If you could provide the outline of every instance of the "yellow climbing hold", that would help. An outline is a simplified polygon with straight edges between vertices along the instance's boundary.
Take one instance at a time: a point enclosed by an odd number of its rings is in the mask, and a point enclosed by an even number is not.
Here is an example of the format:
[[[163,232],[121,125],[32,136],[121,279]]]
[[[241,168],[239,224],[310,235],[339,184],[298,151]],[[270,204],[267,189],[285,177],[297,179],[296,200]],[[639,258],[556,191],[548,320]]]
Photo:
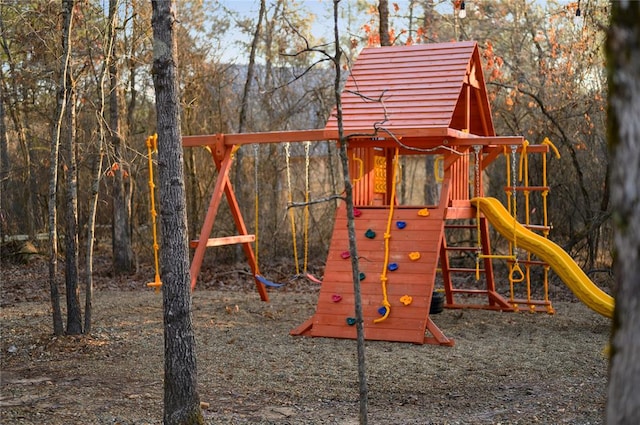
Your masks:
[[[424,208],[418,211],[418,215],[422,217],[428,217],[429,215],[429,210],[426,208]]]
[[[412,302],[412,297],[408,295],[405,295],[400,298],[400,302],[406,306],[410,305]]]
[[[421,258],[421,254],[418,252],[412,252],[408,254],[410,255],[409,256],[410,260],[415,261]]]

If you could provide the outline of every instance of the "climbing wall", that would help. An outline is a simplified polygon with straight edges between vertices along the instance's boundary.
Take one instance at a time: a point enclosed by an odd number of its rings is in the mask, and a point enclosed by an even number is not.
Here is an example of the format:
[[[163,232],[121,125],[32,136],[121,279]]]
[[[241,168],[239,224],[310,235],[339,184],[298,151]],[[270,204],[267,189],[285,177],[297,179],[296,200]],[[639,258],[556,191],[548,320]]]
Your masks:
[[[381,278],[385,256],[385,235],[389,214],[389,207],[359,207],[355,212],[355,221],[364,321],[365,339],[375,340],[452,345],[452,341],[446,338],[429,318],[429,312],[444,223],[442,209],[428,209],[398,207],[394,209],[390,238],[387,274],[387,298],[390,305],[389,315],[383,322],[373,323],[384,315]],[[291,332],[295,335],[342,338],[356,338],[354,295],[347,228],[346,210],[343,205],[337,212],[335,225],[316,311],[310,319]]]

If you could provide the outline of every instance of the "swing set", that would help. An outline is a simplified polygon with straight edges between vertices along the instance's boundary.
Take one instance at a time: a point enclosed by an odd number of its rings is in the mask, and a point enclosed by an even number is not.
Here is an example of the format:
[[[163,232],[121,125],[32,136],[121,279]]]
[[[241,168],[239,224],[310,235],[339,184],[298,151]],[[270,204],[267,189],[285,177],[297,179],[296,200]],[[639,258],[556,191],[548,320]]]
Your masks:
[[[520,136],[496,136],[478,48],[475,42],[365,48],[350,72],[342,96],[343,120],[340,124],[332,113],[324,129],[183,136],[184,148],[206,146],[217,171],[211,197],[198,239],[190,243],[194,251],[190,272],[192,290],[196,284],[207,248],[240,243],[262,300],[268,301],[267,287],[282,286],[264,277],[259,270],[259,221],[255,222],[255,234],[249,234],[229,178],[235,150],[245,145],[254,145],[254,210],[257,221],[259,214],[259,144],[284,143],[287,164],[288,210],[296,268],[294,277],[307,276],[310,210],[309,149],[311,142],[328,141],[345,144],[353,186],[354,211],[347,213],[344,203],[338,205],[315,314],[290,332],[294,335],[356,339],[354,311],[355,297],[346,218],[353,215],[358,249],[365,339],[447,345],[454,345],[432,320],[430,307],[436,283],[442,284],[447,308],[478,308],[503,311],[525,310],[554,313],[548,295],[548,273],[550,266],[585,305],[610,318],[613,312],[613,299],[594,284],[566,252],[546,238],[551,228],[547,213],[546,153],[558,151],[549,140],[532,146]],[[439,199],[426,206],[427,197],[417,204],[400,205],[396,195],[400,156],[433,156],[439,184]],[[482,174],[503,154],[506,164],[506,209],[498,199],[485,197]],[[293,203],[290,148],[293,143],[305,143],[305,190],[303,203]],[[222,199],[227,200],[235,227],[235,235],[210,237]],[[529,181],[529,154],[542,154],[542,181],[538,186]],[[543,300],[533,299],[531,266],[544,267]],[[507,261],[509,290],[497,289],[493,261]],[[510,243],[507,254],[492,251],[489,224]],[[542,195],[543,224],[531,224],[531,194]],[[299,230],[292,210],[304,205],[302,268],[297,243]],[[475,257],[475,267],[454,267],[451,254],[461,252]],[[485,287],[457,287],[455,276],[483,278]],[[449,237],[457,232],[476,232],[473,242],[461,247]],[[380,272],[380,279],[366,279]]]

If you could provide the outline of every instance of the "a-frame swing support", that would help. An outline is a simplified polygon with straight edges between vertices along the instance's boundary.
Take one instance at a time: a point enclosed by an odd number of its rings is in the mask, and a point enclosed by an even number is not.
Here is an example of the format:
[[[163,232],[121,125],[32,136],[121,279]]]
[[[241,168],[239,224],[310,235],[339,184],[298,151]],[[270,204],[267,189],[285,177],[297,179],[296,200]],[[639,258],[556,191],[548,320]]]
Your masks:
[[[241,243],[245,255],[251,268],[254,277],[260,274],[251,242],[255,241],[255,235],[249,235],[229,178],[229,175],[233,160],[232,154],[234,145],[228,146],[224,144],[224,135],[215,135],[215,143],[204,145],[209,147],[218,173],[209,205],[200,233],[199,240],[191,242],[191,246],[195,248],[190,270],[191,282],[191,291],[195,288],[196,282],[203,262],[205,251],[208,246],[218,246]],[[239,235],[219,238],[210,238],[211,233],[222,198],[223,192],[227,200],[237,230]],[[259,280],[255,279],[256,287],[260,295],[261,300],[268,301],[268,294],[264,286]],[[188,146],[187,138],[183,143]]]
[[[211,135],[183,136],[183,147],[206,147],[211,152],[212,158],[218,172],[212,194],[198,240],[190,242],[190,246],[195,249],[190,269],[191,283],[191,290],[194,289],[200,272],[206,248],[234,244],[240,244],[250,266],[260,298],[264,301],[268,301],[269,297],[264,284],[259,280],[260,272],[251,243],[255,241],[255,235],[249,234],[236,198],[229,176],[233,161],[233,151],[236,146],[254,143],[270,143],[287,141],[298,142],[313,140],[326,140],[324,130],[309,130],[307,131],[282,132],[228,135],[220,134]],[[237,231],[237,235],[214,238],[210,237],[222,199],[224,193]]]

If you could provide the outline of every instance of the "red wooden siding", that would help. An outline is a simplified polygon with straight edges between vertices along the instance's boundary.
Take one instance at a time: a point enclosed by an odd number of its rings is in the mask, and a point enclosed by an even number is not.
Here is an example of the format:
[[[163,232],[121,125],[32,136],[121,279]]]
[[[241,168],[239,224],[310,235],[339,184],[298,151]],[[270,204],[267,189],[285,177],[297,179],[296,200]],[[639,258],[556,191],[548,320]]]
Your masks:
[[[443,209],[431,209],[428,218],[418,215],[419,208],[397,208],[394,212],[390,241],[389,262],[398,264],[398,270],[387,272],[387,289],[391,310],[389,317],[383,322],[373,323],[374,319],[381,317],[378,311],[382,301],[382,292],[380,278],[384,261],[384,238],[389,212],[388,208],[364,208],[355,222],[360,269],[366,276],[361,282],[365,337],[370,340],[380,340],[410,342],[420,344],[425,343],[425,334],[434,284],[440,244],[443,236]],[[308,335],[325,337],[356,338],[355,327],[347,325],[346,318],[354,316],[354,297],[350,259],[342,258],[341,253],[349,249],[345,206],[338,211],[316,312],[311,321],[312,325]],[[414,300],[407,307],[399,301],[403,295],[410,295]],[[370,240],[364,234],[369,229],[375,230],[376,237]],[[420,252],[420,258],[413,262],[409,257],[410,252]],[[406,222],[406,228],[398,229],[396,224],[398,220]],[[338,303],[332,299],[335,295],[343,297]]]

